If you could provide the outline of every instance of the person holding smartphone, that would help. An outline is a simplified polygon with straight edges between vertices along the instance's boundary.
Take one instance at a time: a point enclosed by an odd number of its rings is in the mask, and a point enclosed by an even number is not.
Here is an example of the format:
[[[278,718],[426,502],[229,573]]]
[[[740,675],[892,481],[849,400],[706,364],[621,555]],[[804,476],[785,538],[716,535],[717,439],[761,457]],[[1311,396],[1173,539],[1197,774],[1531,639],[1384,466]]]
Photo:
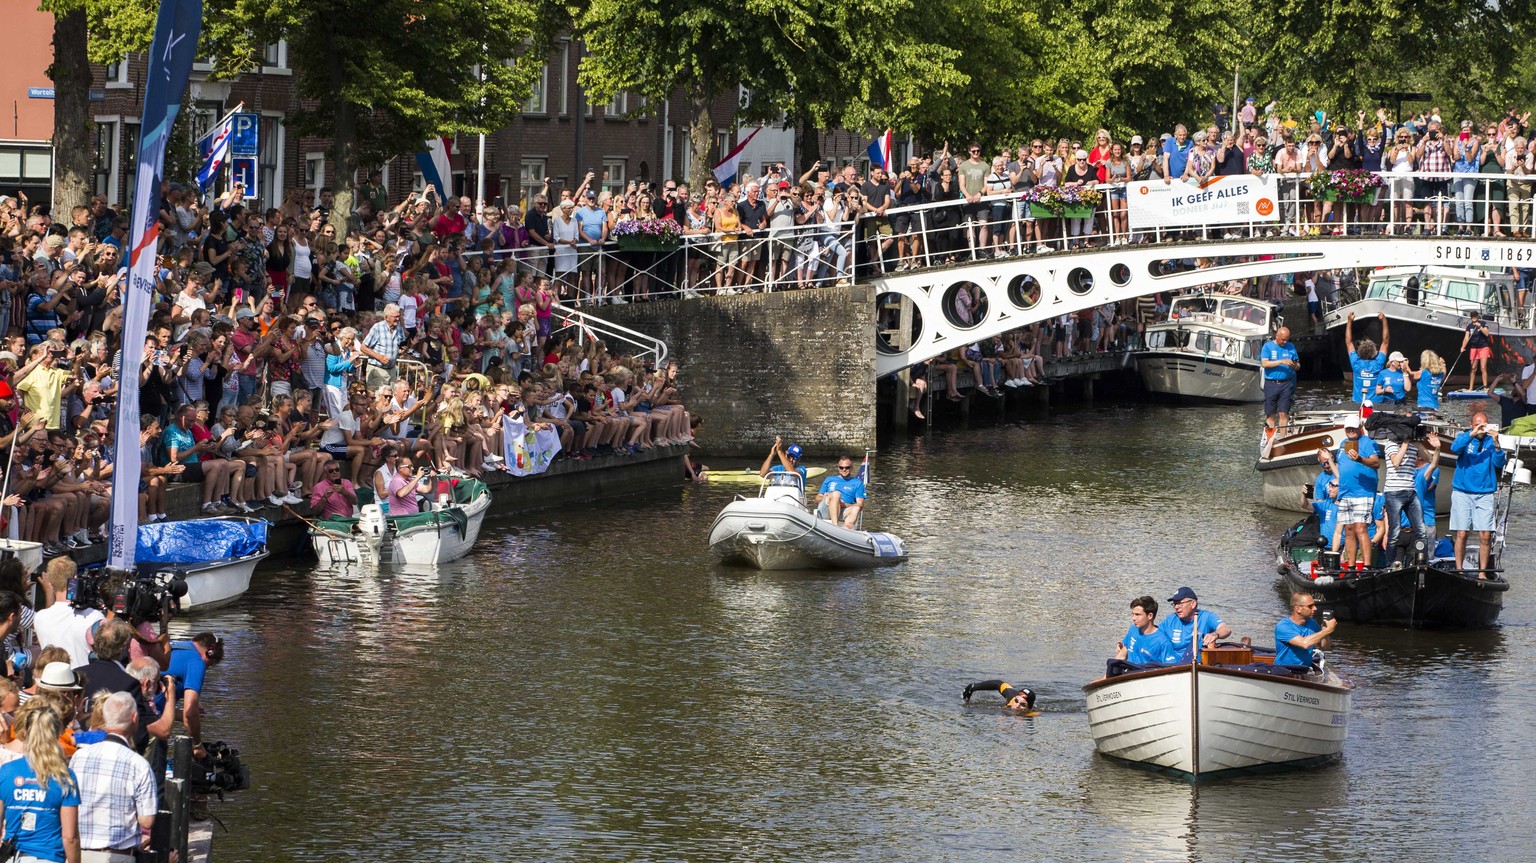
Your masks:
[[[1294,593],[1291,598],[1290,613],[1276,624],[1275,631],[1276,653],[1273,665],[1307,668],[1312,668],[1311,651],[1316,648],[1327,650],[1330,646],[1330,637],[1337,625],[1330,612],[1323,612],[1324,621],[1320,624],[1315,618],[1318,611],[1315,597],[1307,593]]]
[[[1456,471],[1453,478],[1452,503],[1449,528],[1454,532],[1454,559],[1458,567],[1463,565],[1468,531],[1477,531],[1479,538],[1478,561],[1479,579],[1487,579],[1491,555],[1495,515],[1495,501],[1498,478],[1508,456],[1498,443],[1498,426],[1489,422],[1486,414],[1480,411],[1472,415],[1469,428],[1457,435],[1451,446],[1451,451],[1457,458]]]

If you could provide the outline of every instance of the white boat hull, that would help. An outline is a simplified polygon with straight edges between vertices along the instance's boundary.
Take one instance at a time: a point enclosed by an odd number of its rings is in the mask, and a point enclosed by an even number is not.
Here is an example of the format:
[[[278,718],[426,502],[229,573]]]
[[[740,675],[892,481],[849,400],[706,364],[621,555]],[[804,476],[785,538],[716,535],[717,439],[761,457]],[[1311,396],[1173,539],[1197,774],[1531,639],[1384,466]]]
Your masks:
[[[764,570],[813,569],[819,568],[858,569],[894,565],[907,559],[904,543],[892,535],[844,529],[791,502],[764,498],[738,499],[725,507],[713,523],[709,538],[711,552],[727,562],[746,564]]]
[[[1333,677],[1328,684],[1202,665],[1197,676],[1188,665],[1175,668],[1135,673],[1096,682],[1086,687],[1089,725],[1097,750],[1105,755],[1196,778],[1275,766],[1301,766],[1326,762],[1340,756],[1347,733],[1352,688]]]
[[[231,560],[224,560],[189,566],[178,571],[183,572],[188,590],[180,602],[183,611],[204,611],[219,608],[233,603],[248,590],[255,569],[258,563],[269,555],[265,550],[261,553]]]
[[[439,565],[461,558],[468,554],[476,541],[492,496],[486,492],[462,507],[467,521],[462,532],[457,522],[446,518],[436,524],[423,525],[396,532],[388,531],[377,507],[365,507],[360,521],[349,534],[339,534],[311,529],[310,534],[313,547],[321,564],[408,565]]]
[[[1184,398],[1239,403],[1263,402],[1262,380],[1259,368],[1255,363],[1233,362],[1184,351],[1150,351],[1137,356],[1137,368],[1144,385],[1150,392]]]

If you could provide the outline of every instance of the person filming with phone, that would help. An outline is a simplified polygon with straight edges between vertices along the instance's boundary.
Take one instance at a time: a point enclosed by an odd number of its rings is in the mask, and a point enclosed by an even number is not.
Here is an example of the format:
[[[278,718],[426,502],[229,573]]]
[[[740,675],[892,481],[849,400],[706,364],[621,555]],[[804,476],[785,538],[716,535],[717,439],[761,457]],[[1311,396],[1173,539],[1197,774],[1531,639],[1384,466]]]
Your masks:
[[[1291,613],[1277,623],[1275,629],[1276,654],[1274,665],[1310,668],[1312,664],[1311,652],[1314,648],[1329,649],[1331,635],[1338,624],[1330,612],[1322,612],[1323,622],[1319,623],[1316,618],[1318,610],[1315,598],[1308,593],[1294,593],[1291,597]]]
[[[1475,412],[1471,418],[1470,428],[1458,434],[1451,445],[1451,451],[1457,458],[1452,490],[1452,502],[1449,526],[1454,535],[1454,555],[1458,567],[1463,566],[1468,531],[1477,531],[1479,540],[1478,559],[1479,579],[1487,579],[1493,538],[1497,481],[1506,460],[1506,454],[1499,444],[1497,426],[1489,422],[1485,412]]]

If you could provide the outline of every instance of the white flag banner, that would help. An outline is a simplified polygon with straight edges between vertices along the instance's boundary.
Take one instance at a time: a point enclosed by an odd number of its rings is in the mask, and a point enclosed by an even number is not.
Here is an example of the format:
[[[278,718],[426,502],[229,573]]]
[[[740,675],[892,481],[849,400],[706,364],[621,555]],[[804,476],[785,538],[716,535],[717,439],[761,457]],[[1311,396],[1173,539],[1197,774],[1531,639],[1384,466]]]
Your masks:
[[[1161,180],[1133,181],[1127,184],[1130,228],[1134,230],[1193,227],[1217,224],[1237,224],[1279,221],[1277,187],[1274,178],[1245,175],[1215,176],[1202,183],[1181,180],[1168,184]]]
[[[545,428],[531,431],[523,421],[506,415],[503,419],[504,469],[516,476],[524,476],[541,473],[547,470],[552,459],[561,449],[559,435],[553,429]]]

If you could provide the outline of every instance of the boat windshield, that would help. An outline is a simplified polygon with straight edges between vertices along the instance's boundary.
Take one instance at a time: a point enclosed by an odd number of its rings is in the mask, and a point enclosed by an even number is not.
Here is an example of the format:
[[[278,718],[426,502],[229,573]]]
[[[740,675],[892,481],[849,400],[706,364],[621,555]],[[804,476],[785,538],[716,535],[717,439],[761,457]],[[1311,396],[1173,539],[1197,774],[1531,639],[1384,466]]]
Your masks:
[[[1237,298],[1223,298],[1220,302],[1219,312],[1220,316],[1229,320],[1239,321],[1261,327],[1267,326],[1268,312],[1266,308],[1245,300]]]
[[[1379,276],[1369,283],[1366,297],[1427,306],[1453,309],[1461,312],[1476,310],[1492,316],[1502,315],[1510,308],[1505,279],[1454,277],[1431,275],[1420,277],[1405,275]],[[1417,292],[1408,284],[1410,277],[1420,282]]]

